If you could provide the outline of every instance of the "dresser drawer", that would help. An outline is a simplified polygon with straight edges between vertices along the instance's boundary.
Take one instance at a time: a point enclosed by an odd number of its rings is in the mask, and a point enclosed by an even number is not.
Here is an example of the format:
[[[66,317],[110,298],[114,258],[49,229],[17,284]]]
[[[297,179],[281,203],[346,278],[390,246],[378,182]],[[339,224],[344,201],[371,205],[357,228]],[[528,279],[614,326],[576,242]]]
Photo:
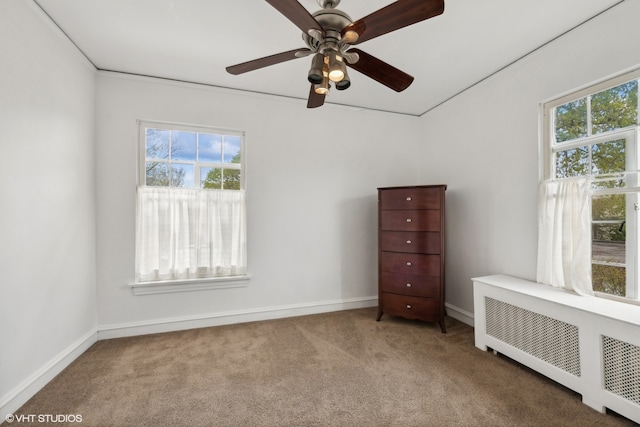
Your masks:
[[[441,210],[389,210],[380,212],[380,222],[381,230],[412,231],[441,231]]]
[[[412,232],[390,231],[380,231],[380,249],[384,251],[399,252],[423,253],[432,254],[439,254],[441,246],[441,236],[439,232]]]
[[[439,321],[441,313],[440,300],[399,295],[383,292],[379,295],[381,299],[380,303],[385,313],[410,319],[418,319],[426,321]]]
[[[440,298],[441,294],[440,285],[440,276],[425,276],[386,272],[380,272],[379,285],[381,291],[404,295],[431,298]]]
[[[390,209],[394,210],[401,209],[440,209],[441,201],[441,196],[443,191],[442,187],[427,188],[411,187],[405,188],[383,189],[379,189],[379,197],[380,209],[385,210]]]
[[[405,253],[387,252],[382,251],[380,255],[380,262],[381,272],[390,272],[414,275],[436,276],[440,276],[440,255],[432,255]]]

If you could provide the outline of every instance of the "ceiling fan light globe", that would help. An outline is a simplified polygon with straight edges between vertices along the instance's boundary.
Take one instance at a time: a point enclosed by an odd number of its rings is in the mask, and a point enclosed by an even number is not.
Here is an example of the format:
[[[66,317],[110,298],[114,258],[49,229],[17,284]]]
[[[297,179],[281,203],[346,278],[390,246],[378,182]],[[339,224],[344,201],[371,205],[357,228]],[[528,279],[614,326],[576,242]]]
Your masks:
[[[314,89],[315,93],[321,95],[325,95],[329,93],[329,86],[317,85],[316,86]]]
[[[340,69],[336,69],[329,72],[329,79],[334,82],[339,82],[343,80],[345,76],[344,72]]]
[[[342,55],[335,51],[330,51],[327,56],[328,57],[329,75],[329,79],[334,82],[338,82],[344,79],[346,72],[346,66]]]
[[[341,40],[344,43],[351,44],[355,43],[358,39],[359,38],[359,34],[355,31],[351,30],[347,30],[342,37]]]

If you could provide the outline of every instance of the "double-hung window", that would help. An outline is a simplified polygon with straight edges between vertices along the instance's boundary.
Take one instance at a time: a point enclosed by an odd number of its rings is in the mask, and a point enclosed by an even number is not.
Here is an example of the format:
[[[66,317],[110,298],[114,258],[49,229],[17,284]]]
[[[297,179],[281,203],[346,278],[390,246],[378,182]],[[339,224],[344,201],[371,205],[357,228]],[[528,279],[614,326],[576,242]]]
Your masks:
[[[640,167],[638,93],[639,69],[543,104],[543,176],[545,180],[561,180],[587,176],[591,179],[592,283],[596,295],[617,297],[634,300],[639,300],[639,279],[640,273],[638,265],[640,234],[638,220],[640,181]]]
[[[136,279],[133,287],[138,290],[160,285],[181,285],[182,289],[200,289],[203,283],[232,281],[247,278],[245,201],[244,184],[244,133],[206,127],[139,121],[139,185],[137,191],[136,234]]]

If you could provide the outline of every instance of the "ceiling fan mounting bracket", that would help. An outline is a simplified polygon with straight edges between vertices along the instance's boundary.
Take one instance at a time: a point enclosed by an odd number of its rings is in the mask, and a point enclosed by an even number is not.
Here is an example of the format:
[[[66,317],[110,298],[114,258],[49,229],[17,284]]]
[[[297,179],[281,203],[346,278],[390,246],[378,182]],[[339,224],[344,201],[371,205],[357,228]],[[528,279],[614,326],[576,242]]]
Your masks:
[[[317,2],[320,6],[320,7],[324,9],[329,8],[334,8],[338,6],[340,2],[340,0],[317,0]]]

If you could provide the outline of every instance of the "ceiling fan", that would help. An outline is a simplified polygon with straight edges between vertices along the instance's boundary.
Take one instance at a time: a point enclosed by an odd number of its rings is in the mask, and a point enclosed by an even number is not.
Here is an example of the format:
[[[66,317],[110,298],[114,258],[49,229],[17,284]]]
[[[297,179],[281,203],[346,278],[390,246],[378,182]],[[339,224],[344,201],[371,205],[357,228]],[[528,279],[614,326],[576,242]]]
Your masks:
[[[413,82],[414,78],[402,71],[352,46],[382,35],[436,16],[444,13],[444,0],[398,0],[356,21],[352,21],[348,14],[336,9],[341,0],[316,0],[323,9],[311,14],[296,0],[265,0],[303,31],[302,37],[308,48],[299,48],[235,65],[225,68],[230,73],[236,75],[295,59],[313,55],[308,77],[311,87],[306,108],[315,108],[323,105],[332,82],[338,91],[347,89],[351,84],[346,65],[398,92],[403,91]]]

